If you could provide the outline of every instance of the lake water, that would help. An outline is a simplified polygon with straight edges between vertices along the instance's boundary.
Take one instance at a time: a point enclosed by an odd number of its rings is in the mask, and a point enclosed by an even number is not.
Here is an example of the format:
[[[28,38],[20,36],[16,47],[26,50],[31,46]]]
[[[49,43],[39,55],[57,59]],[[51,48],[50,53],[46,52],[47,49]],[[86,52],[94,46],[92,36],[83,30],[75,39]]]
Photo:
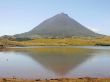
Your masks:
[[[10,48],[5,50],[1,50],[0,53],[0,77],[2,78],[6,77],[10,78],[15,77],[15,78],[32,79],[44,79],[49,78],[47,79],[54,78],[62,78],[67,77],[65,78],[78,77],[110,77],[110,47],[79,47],[81,46],[76,47],[72,46],[64,47],[52,47],[46,46],[48,47],[24,47]]]

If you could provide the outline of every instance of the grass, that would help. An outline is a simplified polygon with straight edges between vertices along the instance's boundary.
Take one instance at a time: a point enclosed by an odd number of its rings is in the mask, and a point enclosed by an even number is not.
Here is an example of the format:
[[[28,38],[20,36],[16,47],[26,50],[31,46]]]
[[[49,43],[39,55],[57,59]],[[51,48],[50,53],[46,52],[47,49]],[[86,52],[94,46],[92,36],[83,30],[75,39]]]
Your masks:
[[[72,79],[68,79],[64,78],[66,79],[56,79],[42,80],[38,79],[34,80],[30,80],[16,79],[0,79],[0,82],[110,82],[110,78],[80,78]]]
[[[71,45],[76,46],[107,46],[108,45],[109,47],[110,43],[110,37],[105,37],[95,38],[83,37],[79,37],[77,38],[71,38],[57,39],[47,39],[49,38],[45,39],[35,39],[27,41],[23,41],[19,42],[18,43],[24,46],[73,46]]]
[[[39,39],[36,39],[24,41],[9,41],[8,39],[7,44],[5,41],[5,45],[6,44],[13,46],[110,46],[110,37],[94,37],[96,38],[90,37],[78,37],[74,38],[68,38],[60,39],[62,38],[56,39],[51,39],[47,38],[41,39],[43,38]],[[1,42],[0,44],[2,44]]]

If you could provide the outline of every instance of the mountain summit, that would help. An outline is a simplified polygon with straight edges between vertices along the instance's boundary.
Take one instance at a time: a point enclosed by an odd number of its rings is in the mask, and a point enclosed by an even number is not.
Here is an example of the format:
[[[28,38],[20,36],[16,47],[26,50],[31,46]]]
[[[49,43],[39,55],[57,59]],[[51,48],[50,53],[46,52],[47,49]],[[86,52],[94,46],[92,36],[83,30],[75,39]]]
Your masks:
[[[85,36],[83,37],[90,36],[100,36],[100,34],[94,32],[82,25],[75,20],[70,17],[66,14],[62,13],[58,14],[46,20],[34,28],[30,31],[25,33],[15,35],[15,37],[22,38],[42,38],[40,37],[45,38],[63,38],[68,37],[81,36]]]

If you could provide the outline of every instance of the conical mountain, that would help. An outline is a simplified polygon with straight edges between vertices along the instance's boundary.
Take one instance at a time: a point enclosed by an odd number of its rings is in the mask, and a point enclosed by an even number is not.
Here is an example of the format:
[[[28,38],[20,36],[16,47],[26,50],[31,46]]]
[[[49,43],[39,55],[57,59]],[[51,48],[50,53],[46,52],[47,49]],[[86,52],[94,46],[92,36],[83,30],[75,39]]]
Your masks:
[[[48,38],[54,38],[67,37],[82,36],[86,37],[87,36],[101,36],[101,35],[94,32],[82,25],[70,17],[66,14],[62,13],[58,14],[46,20],[34,28],[30,31],[25,33],[15,35],[16,37],[23,38],[23,37],[26,38],[37,38],[41,37]]]

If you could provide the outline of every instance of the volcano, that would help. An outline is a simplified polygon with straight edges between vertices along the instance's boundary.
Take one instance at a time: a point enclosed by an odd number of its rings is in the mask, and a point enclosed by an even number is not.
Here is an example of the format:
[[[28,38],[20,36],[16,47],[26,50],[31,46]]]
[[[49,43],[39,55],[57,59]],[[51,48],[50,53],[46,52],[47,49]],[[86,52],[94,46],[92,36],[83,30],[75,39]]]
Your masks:
[[[87,36],[92,37],[101,36],[101,34],[96,33],[82,25],[78,22],[72,18],[68,16],[68,15],[64,13],[59,13],[61,14],[58,14],[44,21],[34,28],[28,32],[27,32],[20,34],[15,35],[15,37],[20,38],[63,38],[74,37],[78,36],[79,37],[89,37]]]

